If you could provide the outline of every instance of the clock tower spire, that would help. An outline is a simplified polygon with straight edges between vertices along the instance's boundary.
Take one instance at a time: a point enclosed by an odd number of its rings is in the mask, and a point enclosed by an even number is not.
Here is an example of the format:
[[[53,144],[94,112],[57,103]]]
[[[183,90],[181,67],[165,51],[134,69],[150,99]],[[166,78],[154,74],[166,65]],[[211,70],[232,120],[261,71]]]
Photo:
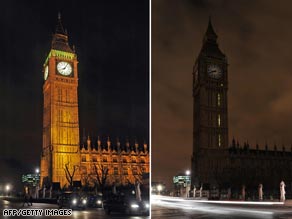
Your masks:
[[[74,53],[70,46],[69,47],[68,36],[67,32],[64,28],[62,24],[61,17],[61,15],[59,11],[58,18],[58,19],[56,27],[55,32],[53,35],[52,41],[51,48],[54,49],[62,51],[71,52],[69,53]]]
[[[80,163],[79,145],[79,129],[78,106],[78,81],[77,54],[70,48],[68,40],[68,36],[62,25],[60,13],[59,14],[55,32],[52,39],[51,49],[43,65],[44,78],[43,91],[44,98],[43,119],[43,141],[41,163],[41,185],[50,186],[52,182],[60,183],[60,186],[68,185],[65,169],[73,172]],[[77,172],[74,177],[74,180],[80,180]]]
[[[205,43],[207,42],[211,42],[216,43],[217,41],[217,35],[214,30],[213,25],[212,27],[211,17],[209,17],[209,21],[206,33],[205,34],[203,42]]]

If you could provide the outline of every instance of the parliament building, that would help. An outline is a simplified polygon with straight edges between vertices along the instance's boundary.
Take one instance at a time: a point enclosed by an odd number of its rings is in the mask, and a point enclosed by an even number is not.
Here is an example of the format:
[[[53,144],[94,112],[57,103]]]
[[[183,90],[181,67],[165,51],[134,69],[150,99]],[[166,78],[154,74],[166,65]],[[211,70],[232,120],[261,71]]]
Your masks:
[[[291,195],[292,177],[292,147],[279,146],[275,145],[271,146],[265,145],[261,146],[257,145],[250,146],[248,142],[240,143],[233,139],[229,143],[228,128],[228,63],[226,55],[220,49],[217,42],[217,35],[212,26],[211,20],[210,19],[203,41],[203,45],[193,67],[193,140],[192,169],[192,187],[198,189],[203,186],[217,189],[229,188],[233,191],[240,191],[243,185],[248,190],[257,190],[259,183],[263,185],[264,194],[279,192],[279,185],[282,180],[286,183],[286,192]]]
[[[43,138],[41,160],[40,186],[50,187],[54,183],[59,184],[61,188],[65,187],[72,186],[73,182],[81,182],[82,185],[92,185],[96,184],[98,180],[104,180],[105,185],[120,185],[133,184],[142,180],[143,176],[149,174],[149,146],[145,143],[138,143],[135,139],[131,145],[129,140],[122,142],[118,139],[112,141],[109,137],[103,138],[92,139],[88,136],[86,141],[80,143],[79,128],[78,103],[78,61],[75,49],[70,47],[67,33],[64,29],[59,15],[55,32],[52,39],[51,49],[43,65],[43,73],[44,77],[43,92],[44,103],[43,110]]]

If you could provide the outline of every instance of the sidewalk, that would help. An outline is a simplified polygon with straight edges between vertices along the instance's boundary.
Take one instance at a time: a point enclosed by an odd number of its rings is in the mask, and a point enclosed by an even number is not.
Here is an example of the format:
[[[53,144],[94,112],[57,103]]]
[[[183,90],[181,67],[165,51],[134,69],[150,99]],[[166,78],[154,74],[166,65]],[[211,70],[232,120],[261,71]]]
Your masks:
[[[284,204],[284,206],[291,207],[292,207],[292,200],[286,200]]]

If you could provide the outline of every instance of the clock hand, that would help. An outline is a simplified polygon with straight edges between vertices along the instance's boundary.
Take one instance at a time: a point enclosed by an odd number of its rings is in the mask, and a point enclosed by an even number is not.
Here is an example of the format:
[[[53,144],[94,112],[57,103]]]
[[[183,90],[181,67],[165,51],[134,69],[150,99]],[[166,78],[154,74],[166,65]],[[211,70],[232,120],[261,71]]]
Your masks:
[[[65,64],[67,65],[63,68],[62,69],[62,70],[66,69],[68,64]]]

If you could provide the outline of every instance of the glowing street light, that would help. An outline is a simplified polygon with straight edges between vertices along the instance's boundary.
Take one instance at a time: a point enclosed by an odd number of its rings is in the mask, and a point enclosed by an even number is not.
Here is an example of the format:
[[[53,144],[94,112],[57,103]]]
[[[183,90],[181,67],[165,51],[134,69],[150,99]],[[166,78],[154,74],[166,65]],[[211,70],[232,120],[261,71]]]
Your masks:
[[[190,180],[189,182],[190,178],[191,171],[190,170],[186,170],[185,174],[186,174],[187,177],[185,178],[186,180],[185,184],[186,182],[186,196],[188,199],[189,195],[190,187]]]
[[[162,185],[158,184],[160,185],[157,185],[158,195],[160,195],[160,193],[162,190]]]
[[[7,184],[5,188],[6,192],[7,192],[7,196],[9,196],[9,192],[11,188],[9,184]]]
[[[36,168],[35,171],[36,175],[35,178],[36,182],[35,193],[35,198],[38,199],[39,195],[39,181],[38,183],[39,175],[39,168]]]

